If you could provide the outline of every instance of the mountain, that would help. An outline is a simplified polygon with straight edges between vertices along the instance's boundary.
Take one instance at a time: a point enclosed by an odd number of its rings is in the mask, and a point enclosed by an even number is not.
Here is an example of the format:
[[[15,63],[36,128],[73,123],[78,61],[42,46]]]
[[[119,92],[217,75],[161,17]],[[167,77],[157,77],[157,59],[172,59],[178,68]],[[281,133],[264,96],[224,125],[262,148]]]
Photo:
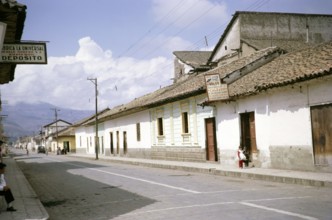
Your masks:
[[[14,105],[2,105],[2,110],[1,114],[3,117],[2,121],[4,129],[5,135],[10,138],[11,141],[15,140],[19,137],[33,135],[37,134],[41,131],[42,127],[46,125],[55,121],[55,109],[57,109],[57,119],[61,119],[70,123],[74,123],[86,117],[90,116],[94,114],[94,110],[77,110],[62,108],[57,107],[48,103],[29,104],[22,102]]]

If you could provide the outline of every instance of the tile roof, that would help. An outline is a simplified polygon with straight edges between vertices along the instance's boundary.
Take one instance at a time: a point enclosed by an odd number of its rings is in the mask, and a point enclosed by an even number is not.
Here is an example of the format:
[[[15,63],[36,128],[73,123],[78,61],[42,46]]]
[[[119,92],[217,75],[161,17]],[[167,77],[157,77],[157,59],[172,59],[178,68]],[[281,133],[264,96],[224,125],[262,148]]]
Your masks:
[[[235,98],[248,95],[256,94],[264,90],[272,88],[279,87],[315,78],[326,75],[332,75],[332,42],[328,42],[317,46],[312,46],[302,50],[285,54],[273,59],[273,60],[261,65],[235,81],[230,83],[228,88],[230,97]],[[99,115],[100,122],[119,117],[129,114],[145,110],[165,104],[197,95],[206,94],[205,75],[208,74],[218,73],[222,79],[227,77],[240,70],[245,69],[248,65],[252,66],[256,63],[259,63],[261,59],[266,59],[282,52],[281,48],[275,47],[270,47],[256,52],[246,57],[241,58],[223,66],[220,66],[212,70],[196,75],[191,75],[187,80],[176,83],[160,89],[156,91],[137,98],[130,102],[113,108]],[[84,124],[92,124],[95,120],[91,120]]]
[[[61,119],[57,119],[57,120],[43,126],[44,128],[48,127],[52,127],[52,125],[55,125],[57,123],[62,122],[68,125],[72,125],[72,124],[66,121]]]
[[[130,102],[113,108],[99,116],[100,123],[101,122],[112,118],[116,118],[127,114],[144,110],[164,104],[189,97],[206,93],[205,78],[205,74],[219,73],[222,78],[235,71],[243,68],[249,64],[254,62],[262,58],[278,52],[280,51],[279,48],[273,47],[258,51],[246,57],[241,58],[231,63],[224,66],[220,66],[212,70],[196,75],[190,75],[187,79],[160,89],[156,91],[137,98]],[[91,120],[84,124],[92,124],[94,120]]]
[[[230,96],[235,97],[259,93],[261,91],[272,88],[279,87],[296,83],[327,75],[332,75],[332,40],[331,42],[322,44],[304,49],[303,50],[285,54],[276,58],[272,61],[237,80],[229,85],[229,92]]]
[[[94,115],[91,115],[78,121],[77,121],[72,125],[70,126],[73,127],[78,127],[92,121],[95,121],[95,115],[97,114],[92,114]],[[108,107],[100,111],[98,111],[98,117],[106,112],[110,110]]]
[[[269,47],[276,46],[280,48],[286,52],[292,52],[306,48],[310,46],[312,46],[315,44],[309,44],[303,41],[298,40],[274,39],[251,39],[241,38],[241,41],[244,42],[253,47],[257,50],[260,50]]]
[[[71,136],[75,136],[75,129],[72,127],[67,127],[63,129],[58,131],[58,136],[60,137]],[[53,133],[52,135],[54,135]]]

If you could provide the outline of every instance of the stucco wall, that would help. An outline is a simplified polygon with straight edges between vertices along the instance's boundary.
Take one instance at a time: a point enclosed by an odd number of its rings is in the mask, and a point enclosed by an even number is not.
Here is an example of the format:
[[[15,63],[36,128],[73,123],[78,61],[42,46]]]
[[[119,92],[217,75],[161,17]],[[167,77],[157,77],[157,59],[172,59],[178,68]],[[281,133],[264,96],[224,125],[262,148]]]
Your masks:
[[[256,13],[254,14],[241,14],[241,37],[245,38],[260,39],[268,39],[272,37],[274,39],[287,39],[300,40],[305,42],[307,39],[307,26],[308,28],[308,32],[309,42],[316,43],[320,43],[328,41],[332,38],[331,27],[332,29],[332,16],[325,16],[294,14],[282,14],[278,13],[272,14],[264,14]]]
[[[240,141],[240,121],[239,114],[245,112],[255,112],[255,118],[256,140],[258,152],[256,165],[263,167],[268,167],[288,169],[311,170],[315,170],[313,155],[310,112],[310,106],[328,103],[332,103],[332,80],[313,80],[308,84],[300,84],[271,90],[268,92],[264,92],[259,95],[249,97],[225,104],[221,103],[217,105],[218,141],[218,145],[222,164],[236,164],[236,151]]]
[[[83,127],[77,127],[75,130],[76,153],[83,153],[94,154],[95,152],[94,141],[95,131],[95,127],[93,126],[88,126],[90,127],[81,126]],[[90,143],[91,140],[91,145]]]
[[[108,121],[104,123],[104,129],[103,133],[104,139],[105,153],[109,155],[110,149],[110,132],[113,132],[113,141],[115,152],[116,154],[116,145],[119,141],[120,149],[120,154],[123,155],[123,140],[124,142],[123,132],[126,132],[127,138],[127,156],[138,157],[140,156],[135,153],[141,152],[140,155],[144,155],[145,149],[150,148],[151,144],[151,139],[148,131],[150,131],[150,120],[149,111],[143,111],[134,114],[118,118]],[[141,137],[140,141],[137,141],[137,132],[136,125],[138,122],[140,125],[140,133]],[[116,132],[119,131],[119,140],[117,140]]]
[[[217,50],[212,60],[214,62],[218,61],[221,58],[225,56],[235,52],[234,49],[239,49],[240,47],[240,34],[239,19],[236,19],[233,24],[229,31],[223,40],[223,41],[220,46]]]
[[[205,99],[205,95],[194,97],[180,101],[171,103],[151,110],[151,126],[152,148],[152,158],[159,159],[189,161],[206,161],[205,144],[205,118],[215,117],[215,112],[213,107],[202,107],[197,104]],[[182,129],[182,112],[188,112],[189,132],[188,134],[183,134]],[[161,117],[163,118],[164,136],[158,136],[157,123],[157,118]]]

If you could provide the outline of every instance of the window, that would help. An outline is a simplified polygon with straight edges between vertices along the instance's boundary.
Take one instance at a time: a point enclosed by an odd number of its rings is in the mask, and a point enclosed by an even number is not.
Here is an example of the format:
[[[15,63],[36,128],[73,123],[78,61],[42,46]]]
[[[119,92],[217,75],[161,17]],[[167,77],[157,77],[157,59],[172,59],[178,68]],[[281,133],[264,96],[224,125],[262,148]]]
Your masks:
[[[141,134],[140,127],[140,123],[137,123],[136,126],[136,133],[138,143],[140,140],[141,142]]]
[[[160,136],[162,136],[164,134],[163,129],[163,118],[158,118],[157,120],[158,134]]]
[[[189,127],[188,116],[188,112],[183,112],[182,115],[182,133],[186,133],[185,134],[189,133]]]

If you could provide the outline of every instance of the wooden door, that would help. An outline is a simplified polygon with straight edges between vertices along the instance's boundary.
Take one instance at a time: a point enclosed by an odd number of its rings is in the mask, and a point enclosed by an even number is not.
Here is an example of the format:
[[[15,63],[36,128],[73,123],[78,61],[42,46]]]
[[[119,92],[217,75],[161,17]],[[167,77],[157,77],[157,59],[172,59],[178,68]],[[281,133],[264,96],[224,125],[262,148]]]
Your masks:
[[[116,147],[116,154],[119,155],[120,153],[120,141],[119,137],[120,139],[119,131],[116,131],[116,140],[117,138]]]
[[[114,154],[114,147],[113,136],[113,132],[110,132],[110,151],[111,155]]]
[[[127,154],[127,133],[125,130],[123,133],[123,153],[126,154]]]
[[[206,140],[206,156],[208,161],[217,161],[218,159],[217,154],[216,137],[215,118],[207,118],[209,119],[205,119]]]
[[[332,104],[328,105],[324,105],[311,107],[311,117],[312,131],[313,147],[314,159],[315,165],[332,165]]]
[[[241,126],[241,141],[240,145],[244,148],[251,158],[251,153],[253,153],[257,152],[256,138],[255,125],[255,117],[254,112],[247,112],[249,113],[244,113],[240,114]]]

